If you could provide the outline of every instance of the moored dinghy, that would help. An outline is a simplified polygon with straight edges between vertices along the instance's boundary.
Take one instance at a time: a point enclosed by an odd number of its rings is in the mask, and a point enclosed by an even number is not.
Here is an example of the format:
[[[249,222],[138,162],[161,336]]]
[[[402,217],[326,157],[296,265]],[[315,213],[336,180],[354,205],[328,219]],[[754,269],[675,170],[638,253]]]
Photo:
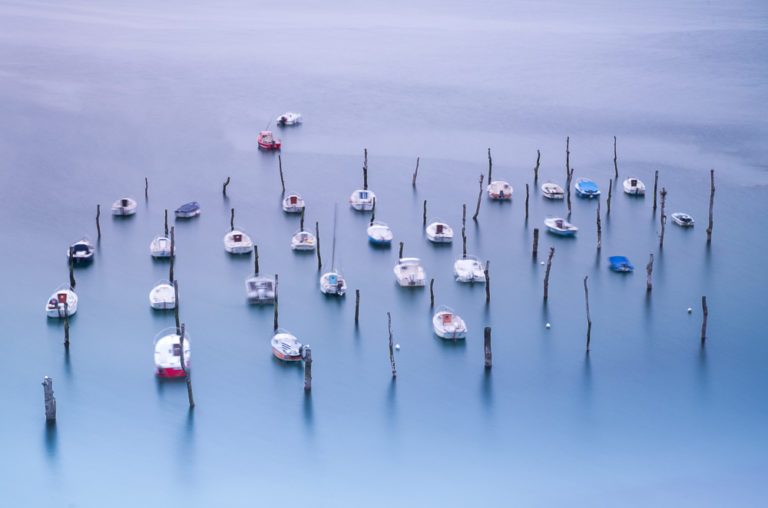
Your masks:
[[[297,125],[302,122],[302,115],[299,113],[290,112],[286,112],[276,118],[277,125],[282,126],[288,126]]]
[[[400,286],[409,287],[415,287],[424,286],[426,282],[426,274],[424,268],[420,266],[420,262],[419,258],[401,258],[393,270],[397,281]]]
[[[271,150],[277,150],[281,148],[281,143],[279,139],[274,138],[272,131],[261,131],[257,138],[257,142],[260,149]]]
[[[347,288],[346,281],[338,270],[333,270],[322,275],[320,279],[320,286],[321,292],[328,295],[343,296],[345,295]]]
[[[189,338],[189,334],[185,331],[183,347],[184,365],[184,369],[182,369],[182,350],[180,336],[176,332],[176,328],[168,328],[157,334],[154,351],[155,371],[157,376],[164,378],[182,377],[185,375],[184,370],[189,370],[190,366],[190,356],[191,350]]]
[[[608,258],[610,267],[613,271],[627,273],[633,271],[634,268],[629,261],[625,256],[612,256]]]
[[[130,197],[126,197],[117,200],[113,203],[112,208],[112,214],[116,216],[128,216],[132,215],[136,213],[137,205],[136,201]]]
[[[580,178],[575,185],[575,187],[577,196],[588,199],[592,199],[598,197],[600,193],[599,189],[595,182],[586,178]]]
[[[351,207],[358,211],[370,211],[372,210],[375,198],[375,194],[369,190],[357,189],[351,195],[349,201]]]
[[[578,230],[578,228],[564,219],[562,218],[547,218],[544,222],[549,232],[561,236],[574,236]]]
[[[304,351],[305,347],[300,343],[296,337],[284,329],[278,327],[271,341],[271,346],[274,355],[281,360],[290,362],[301,361],[304,357]]]
[[[452,242],[453,236],[453,230],[448,224],[438,221],[436,221],[429,224],[426,228],[426,235],[429,240],[434,243],[448,243]]]
[[[457,260],[454,264],[454,274],[457,282],[474,282],[485,283],[485,271],[483,265],[476,256],[467,256]]]
[[[562,187],[557,184],[550,182],[548,182],[541,185],[541,190],[544,197],[549,199],[556,200],[564,199],[564,191]]]
[[[495,200],[510,200],[513,192],[513,188],[508,182],[504,181],[492,181],[487,187],[487,191],[490,199]]]
[[[94,256],[95,248],[94,246],[85,236],[78,241],[72,244],[67,250],[67,258],[69,259],[71,252],[73,264],[85,264],[91,262]]]
[[[447,339],[465,339],[467,330],[466,325],[462,318],[455,314],[453,310],[446,306],[441,306],[433,317],[433,329],[435,334],[439,337]]]
[[[167,258],[171,257],[171,242],[169,237],[164,235],[157,235],[153,240],[150,245],[150,252],[152,257],[159,258]],[[175,252],[175,245],[174,250]]]
[[[198,202],[194,201],[182,205],[175,210],[175,218],[190,218],[198,216],[200,212],[200,206]]]
[[[392,232],[388,225],[382,222],[374,221],[367,229],[367,233],[370,243],[377,245],[390,245],[393,238]]]
[[[75,292],[71,289],[69,285],[64,284],[57,289],[49,298],[46,304],[46,313],[48,318],[65,318],[67,315],[72,316],[77,312],[78,302],[78,298]]]
[[[296,194],[290,194],[284,198],[282,202],[282,208],[284,212],[289,213],[300,213],[304,210],[305,206],[304,199],[300,195]]]
[[[175,293],[173,285],[167,280],[162,280],[157,282],[150,292],[149,297],[150,304],[153,309],[162,310],[175,309]]]
[[[685,227],[691,227],[694,225],[694,221],[693,217],[688,214],[680,212],[671,214],[674,223],[680,226]]]
[[[248,277],[245,282],[247,298],[248,302],[252,304],[270,304],[274,303],[275,297],[275,292],[274,277],[259,276]]]
[[[624,180],[623,183],[623,188],[625,193],[630,195],[641,196],[645,194],[646,189],[645,185],[642,181],[637,178],[632,177]]]
[[[315,249],[316,245],[316,240],[315,235],[310,232],[306,231],[298,231],[292,236],[291,241],[291,246],[292,250],[297,251],[311,251]]]
[[[250,237],[244,232],[238,229],[233,229],[225,234],[223,241],[224,245],[226,251],[232,254],[249,254],[253,249],[253,243]]]

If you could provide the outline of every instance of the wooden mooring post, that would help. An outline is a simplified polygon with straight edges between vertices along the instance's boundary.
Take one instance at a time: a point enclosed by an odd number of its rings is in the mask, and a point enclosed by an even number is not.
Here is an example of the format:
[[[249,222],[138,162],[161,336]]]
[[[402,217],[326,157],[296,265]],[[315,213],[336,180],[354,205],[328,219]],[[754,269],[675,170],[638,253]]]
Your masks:
[[[492,149],[488,148],[488,183],[489,185],[492,181],[492,163],[491,150]]]
[[[706,296],[702,296],[702,311],[703,315],[702,319],[701,338],[701,344],[704,345],[706,338],[707,323],[708,315],[708,308],[706,298]]]
[[[374,223],[375,219],[376,197],[375,199],[375,196],[372,200],[372,204],[370,224],[371,225]]]
[[[68,263],[69,271],[70,287],[73,291],[76,286],[76,281],[74,277],[74,272],[73,268],[74,262],[74,251],[72,245],[69,248],[69,256]]]
[[[182,323],[180,333],[180,361],[181,365],[184,375],[187,388],[189,405],[190,409],[194,408],[195,404],[192,390],[191,379],[190,373],[186,367],[186,357],[184,351],[185,329],[185,325],[186,324]]]
[[[420,159],[418,156],[417,158],[415,170],[413,174],[412,181],[412,186],[415,187],[418,173]]]
[[[166,208],[164,211],[164,228],[165,236],[168,236],[169,234],[168,223],[168,211]]]
[[[592,326],[589,308],[588,288],[587,281],[589,276],[585,276],[584,281],[585,300],[586,308],[586,314],[588,325],[587,333],[586,352],[589,353],[590,349],[591,330],[591,326]]]
[[[538,228],[534,228],[533,233],[533,242],[532,253],[532,257],[535,258],[537,257],[538,248],[539,234],[539,230]]]
[[[401,241],[399,244],[399,259],[402,259],[403,255],[404,242]]]
[[[391,323],[391,316],[390,312],[387,312],[388,323],[389,341],[389,350],[392,372],[392,377],[395,379],[397,375],[394,355],[393,338]]]
[[[552,258],[555,250],[554,247],[551,247],[546,265],[545,277],[544,280],[544,300],[546,301],[548,297],[548,288],[551,265]]]
[[[427,200],[424,200],[423,205],[423,226],[426,226],[427,218]]]
[[[42,385],[44,389],[44,405],[46,422],[54,422],[56,419],[56,398],[55,400],[52,384],[52,379],[45,375]]]
[[[70,342],[69,337],[69,303],[68,300],[65,304],[65,312],[64,316],[65,320],[64,329],[65,335],[65,339],[64,346],[65,344],[65,349],[69,349]]]
[[[319,222],[316,222],[316,249],[318,265],[318,271],[321,270],[322,265],[320,249],[320,243],[319,226]]]
[[[714,169],[710,169],[710,180],[711,188],[709,204],[709,222],[708,227],[706,231],[707,235],[707,244],[711,243],[711,237],[713,226],[713,204],[715,191],[714,176]]]
[[[659,245],[659,249],[663,249],[663,245],[665,229],[666,220],[667,218],[665,212],[665,200],[667,192],[663,186],[660,194],[661,196],[661,214],[660,219],[661,229]]]
[[[311,347],[307,344],[304,348],[304,390],[307,392],[311,390],[312,380],[312,354]]]
[[[274,313],[273,330],[277,330],[279,326],[278,323],[278,275],[276,272],[275,276],[274,295]]]
[[[649,292],[652,290],[652,274],[654,258],[653,253],[650,253],[649,261],[646,267],[647,274],[646,287],[646,291]]]
[[[615,177],[616,181],[618,181],[618,177],[617,156],[617,140],[616,136],[613,136],[614,140],[613,148],[614,156],[613,160],[615,173]]]
[[[367,154],[367,148],[365,148],[364,151],[364,161],[363,168],[364,186],[364,190],[368,190],[368,175]]]
[[[466,258],[467,254],[466,245],[466,204],[462,204],[462,246],[463,258]]]
[[[571,182],[573,171],[570,169],[569,160],[570,153],[569,148],[569,136],[567,136],[566,143],[566,187],[567,201],[568,215],[571,216]]]
[[[148,179],[149,178],[145,177],[145,200],[148,199]]]
[[[484,175],[482,174],[480,175],[479,184],[479,191],[476,210],[474,215],[473,216],[473,220],[476,221],[479,214],[483,191],[483,187]]]
[[[254,265],[255,275],[259,275],[259,258],[258,247],[255,243],[254,246],[254,255],[255,253],[254,260]]]
[[[654,184],[653,209],[655,211],[657,208],[657,195],[658,179],[659,171],[655,169]]]
[[[356,292],[355,311],[355,316],[354,320],[356,327],[359,323],[359,312],[360,294],[360,290],[356,288],[355,294]]]
[[[172,284],[174,281],[174,272],[175,250],[175,236],[174,232],[175,226],[172,226],[170,230],[170,235],[171,243],[169,263],[169,280]]]
[[[527,220],[529,216],[529,184],[526,183],[526,190],[525,211],[525,219]]]
[[[283,173],[281,156],[279,153],[278,157],[279,169],[280,178],[281,182],[282,192],[284,195],[285,191],[284,175]]]
[[[100,204],[97,204],[96,224],[97,228],[97,239],[99,240],[101,239],[100,218]]]
[[[601,228],[600,205],[600,198],[598,195],[597,202],[596,215],[597,237],[597,251],[601,250],[601,233],[602,229]]]
[[[490,261],[488,260],[487,259],[486,264],[484,271],[485,281],[486,303],[487,305],[490,301],[490,280],[489,271]]]
[[[612,191],[613,183],[613,179],[610,179],[609,184],[608,194],[607,203],[607,209],[606,216],[610,215],[611,203]]]
[[[173,281],[174,295],[174,300],[175,304],[174,309],[174,315],[177,334],[181,334],[181,331],[179,315],[179,308],[180,306],[178,290],[178,281]]]
[[[538,173],[540,165],[540,150],[537,149],[537,154],[536,165],[534,168],[534,182],[538,182]]]
[[[233,208],[231,208],[231,214],[230,221],[231,231],[234,231],[234,221],[235,209]]]
[[[306,206],[304,209],[303,207],[300,216],[300,231],[304,231],[304,224],[305,212]]]
[[[434,307],[434,284],[435,280],[433,277],[430,282],[430,307]]]
[[[492,366],[492,361],[491,338],[491,327],[484,327],[484,365],[486,369],[490,369]]]
[[[226,180],[223,184],[222,191],[224,197],[228,196],[227,195],[227,186],[230,184],[231,178],[229,175]]]

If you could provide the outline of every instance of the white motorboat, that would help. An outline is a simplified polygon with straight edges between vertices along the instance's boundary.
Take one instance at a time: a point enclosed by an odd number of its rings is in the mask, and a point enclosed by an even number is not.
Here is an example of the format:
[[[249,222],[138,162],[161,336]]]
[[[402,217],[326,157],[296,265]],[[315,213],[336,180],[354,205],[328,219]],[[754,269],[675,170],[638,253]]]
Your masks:
[[[259,276],[248,277],[245,282],[247,298],[248,302],[252,304],[273,304],[275,299],[275,282],[273,277]]]
[[[426,274],[424,268],[421,267],[419,258],[401,258],[393,270],[397,281],[400,286],[409,287],[415,287],[424,286],[426,283]]]
[[[448,224],[437,221],[429,224],[426,228],[426,235],[429,240],[434,243],[448,243],[452,242],[453,236],[453,230]]]
[[[347,288],[346,281],[338,270],[333,270],[322,275],[320,279],[320,288],[322,293],[329,295],[341,296],[345,295]]]
[[[165,235],[157,235],[152,241],[150,245],[150,252],[152,257],[157,258],[167,258],[171,257],[171,241],[169,237]],[[174,246],[174,252],[175,250],[175,244]]]
[[[457,282],[474,282],[485,283],[485,271],[483,265],[476,256],[466,256],[455,261],[454,266],[454,274]]]
[[[67,250],[67,258],[69,258],[71,254],[73,264],[85,264],[92,261],[95,251],[94,245],[85,237],[84,237],[71,245]]]
[[[113,203],[112,208],[112,214],[116,216],[128,216],[132,215],[136,213],[137,206],[137,202],[133,199],[129,197],[125,197],[117,200]]]
[[[250,237],[244,232],[238,229],[234,229],[225,234],[224,239],[223,239],[225,250],[232,254],[249,254],[253,249],[253,243]]]
[[[78,303],[78,298],[75,292],[67,285],[62,285],[51,295],[46,305],[46,313],[48,318],[63,318],[74,315],[77,311]]]
[[[369,190],[357,189],[351,195],[349,201],[351,207],[358,211],[371,211],[373,207],[375,199],[375,194]]]
[[[305,206],[304,199],[300,195],[296,194],[290,194],[284,198],[282,202],[282,208],[284,212],[289,213],[300,213],[304,210]]]
[[[640,196],[645,194],[646,189],[645,185],[642,181],[637,178],[632,177],[624,180],[623,183],[623,188],[625,193],[631,195]]]
[[[487,191],[490,199],[495,200],[510,200],[513,192],[513,188],[508,182],[504,181],[492,181],[487,187]]]
[[[561,236],[574,236],[578,230],[578,228],[564,219],[562,218],[548,218],[543,222],[547,228],[551,233]]]
[[[690,227],[694,226],[694,221],[693,217],[688,214],[680,212],[671,214],[674,223],[680,226],[685,227]]]
[[[465,339],[467,330],[464,320],[460,317],[450,308],[446,306],[441,306],[433,317],[433,329],[435,334],[439,337],[447,339]]]
[[[367,229],[367,233],[370,243],[377,245],[390,245],[394,235],[388,225],[382,222],[374,221]]]
[[[564,199],[564,191],[562,187],[554,183],[548,182],[541,185],[541,190],[544,197],[549,199],[556,200]]]
[[[149,299],[151,307],[158,310],[165,310],[174,309],[176,304],[174,286],[167,280],[157,281],[149,294]]]
[[[282,126],[290,126],[300,124],[302,121],[302,115],[298,113],[291,112],[287,112],[275,118],[277,125]]]
[[[315,235],[310,232],[306,231],[298,231],[292,236],[291,241],[291,246],[292,250],[297,251],[312,251],[316,248],[316,244],[317,244]]]
[[[183,346],[184,366],[182,370],[182,354],[181,337],[176,332],[176,328],[167,328],[159,333],[155,340],[154,354],[155,370],[157,376],[163,378],[183,377],[185,374],[184,370],[190,370],[190,359],[191,349],[190,345],[189,334],[185,331]]]
[[[305,347],[298,340],[295,336],[282,328],[278,328],[271,340],[271,345],[273,353],[276,357],[284,361],[294,362],[303,360],[304,352]]]

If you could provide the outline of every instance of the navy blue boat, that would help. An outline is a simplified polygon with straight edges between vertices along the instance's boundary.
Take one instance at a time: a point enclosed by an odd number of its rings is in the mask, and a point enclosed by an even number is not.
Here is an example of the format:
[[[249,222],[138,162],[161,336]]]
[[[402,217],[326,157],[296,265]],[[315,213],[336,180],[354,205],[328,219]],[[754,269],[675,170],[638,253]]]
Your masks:
[[[634,268],[626,257],[622,256],[612,256],[608,258],[611,269],[617,272],[624,272],[622,273],[633,272]]]
[[[178,218],[190,218],[199,215],[200,211],[200,206],[198,202],[190,202],[181,206],[175,210],[175,216]]]

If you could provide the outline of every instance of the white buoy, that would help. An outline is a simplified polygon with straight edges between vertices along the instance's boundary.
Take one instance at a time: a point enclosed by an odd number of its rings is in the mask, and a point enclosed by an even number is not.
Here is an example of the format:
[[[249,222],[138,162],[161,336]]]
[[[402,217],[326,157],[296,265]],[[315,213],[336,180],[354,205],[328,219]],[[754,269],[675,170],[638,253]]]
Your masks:
[[[396,350],[400,350],[400,345],[398,344],[396,344],[395,347]]]
[[[690,314],[692,312],[692,308],[689,307],[687,310],[688,313]]]
[[[543,265],[546,263],[543,261],[541,261],[540,264]]]
[[[545,325],[548,330],[551,326],[550,323],[546,323],[546,325]]]

